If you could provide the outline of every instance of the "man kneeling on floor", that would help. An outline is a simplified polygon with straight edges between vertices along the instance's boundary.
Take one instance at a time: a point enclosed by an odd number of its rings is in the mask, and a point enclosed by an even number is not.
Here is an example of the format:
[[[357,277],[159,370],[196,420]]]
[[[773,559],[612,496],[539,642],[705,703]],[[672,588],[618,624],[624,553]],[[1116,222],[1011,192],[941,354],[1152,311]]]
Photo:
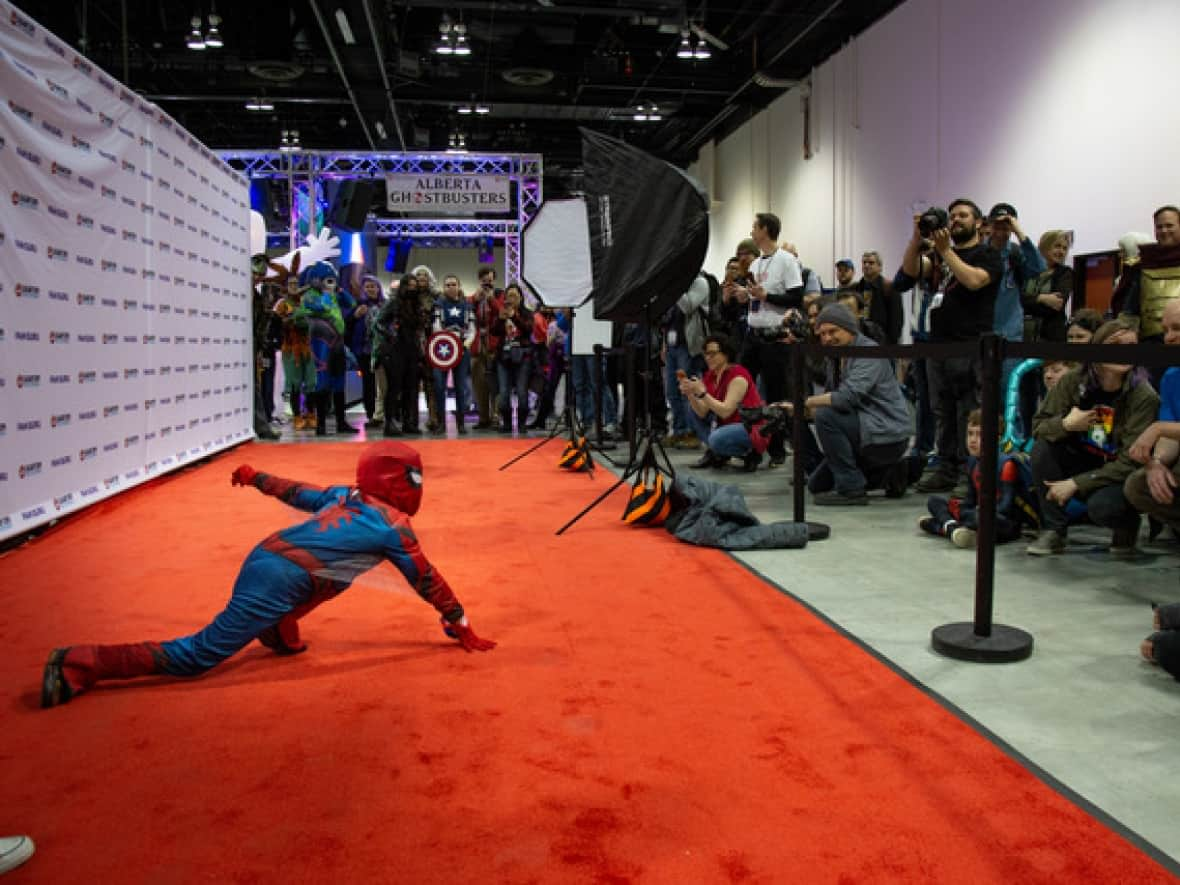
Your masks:
[[[489,651],[496,643],[476,636],[450,586],[424,556],[408,519],[418,511],[422,494],[422,463],[417,451],[399,442],[381,442],[366,448],[357,461],[357,485],[322,488],[256,471],[246,464],[232,472],[232,485],[252,486],[294,507],[316,514],[311,519],[273,534],[254,547],[241,568],[226,608],[205,628],[189,636],[160,643],[146,642],[112,645],[81,645],[53,649],[43,672],[41,706],[61,705],[102,679],[122,679],[153,674],[191,677],[204,673],[255,640],[279,654],[290,655],[306,650],[297,621],[317,606],[346,590],[358,576],[388,559],[419,594],[440,613],[444,632],[468,651]]]
[[[907,465],[903,458],[913,429],[905,399],[890,360],[848,357],[828,362],[828,392],[808,397],[805,402],[808,415],[812,415],[824,459],[807,480],[816,505],[866,505],[866,489],[884,487],[888,497],[902,497],[907,483]],[[862,333],[856,318],[844,305],[834,304],[825,307],[816,319],[816,331],[823,346],[877,347],[877,343]],[[791,409],[791,403],[783,403],[784,408]]]

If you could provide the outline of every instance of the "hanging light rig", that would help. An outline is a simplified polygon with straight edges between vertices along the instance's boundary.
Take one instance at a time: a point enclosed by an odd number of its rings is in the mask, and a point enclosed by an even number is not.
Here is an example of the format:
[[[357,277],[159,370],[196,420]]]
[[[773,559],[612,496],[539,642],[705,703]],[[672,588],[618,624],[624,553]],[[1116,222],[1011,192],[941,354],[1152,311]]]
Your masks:
[[[202,33],[202,20],[199,7],[190,20],[190,31],[186,39],[186,47],[195,51],[203,51],[207,49],[218,49],[223,48],[224,42],[220,32],[222,18],[216,13],[215,4],[210,3],[210,12],[206,19],[206,30]]]

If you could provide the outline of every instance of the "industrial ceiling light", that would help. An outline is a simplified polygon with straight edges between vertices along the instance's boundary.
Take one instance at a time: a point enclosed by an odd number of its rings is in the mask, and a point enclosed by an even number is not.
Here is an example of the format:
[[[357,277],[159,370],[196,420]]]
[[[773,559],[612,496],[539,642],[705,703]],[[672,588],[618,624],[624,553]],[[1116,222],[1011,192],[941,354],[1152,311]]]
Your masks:
[[[481,102],[475,105],[474,109],[475,115],[487,115],[491,113],[491,107]]]
[[[298,130],[282,130],[280,142],[279,151],[283,153],[287,153],[296,151],[300,149],[300,139]]]
[[[662,114],[658,106],[653,103],[648,104],[640,103],[636,108],[632,116],[632,120],[638,122],[657,122],[663,119]]]
[[[192,50],[203,51],[206,47],[206,43],[203,35],[200,29],[201,21],[200,16],[193,16],[191,20],[191,30],[186,41],[186,46]]]
[[[680,44],[676,54],[678,59],[691,59],[694,57],[693,50],[689,40],[689,34],[687,30],[683,30],[681,34]]]
[[[441,55],[450,55],[454,53],[454,49],[451,40],[451,22],[445,14],[439,24],[439,39],[434,48],[435,53]]]
[[[355,37],[351,29],[350,23],[344,10],[338,7],[335,11],[335,18],[343,40],[346,45],[356,45]]]
[[[694,60],[709,60],[713,56],[709,45],[698,37],[692,56]]]
[[[208,29],[205,35],[204,42],[206,47],[212,49],[218,49],[223,47],[224,45],[218,26],[222,20],[216,13],[212,12],[208,15]]]
[[[245,110],[260,112],[274,110],[274,105],[269,100],[262,98],[249,99],[245,104]]]
[[[458,114],[463,115],[471,115],[474,111],[473,107],[469,104],[465,104],[467,103],[461,105],[456,109]]]
[[[463,56],[467,56],[471,54],[471,49],[467,42],[466,31],[466,27],[463,22],[459,22],[452,25],[452,30],[454,39],[453,54]]]

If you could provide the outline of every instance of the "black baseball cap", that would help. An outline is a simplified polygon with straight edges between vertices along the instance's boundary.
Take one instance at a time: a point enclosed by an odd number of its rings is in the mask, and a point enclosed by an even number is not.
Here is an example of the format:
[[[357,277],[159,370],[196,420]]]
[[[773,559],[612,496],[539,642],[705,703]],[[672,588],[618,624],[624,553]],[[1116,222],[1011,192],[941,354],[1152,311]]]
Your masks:
[[[1006,217],[1018,217],[1017,209],[1009,203],[1000,202],[994,205],[988,214],[988,219],[994,221]]]
[[[848,258],[843,258],[836,261],[835,264],[836,267],[844,267],[855,268],[855,264],[852,259]]]

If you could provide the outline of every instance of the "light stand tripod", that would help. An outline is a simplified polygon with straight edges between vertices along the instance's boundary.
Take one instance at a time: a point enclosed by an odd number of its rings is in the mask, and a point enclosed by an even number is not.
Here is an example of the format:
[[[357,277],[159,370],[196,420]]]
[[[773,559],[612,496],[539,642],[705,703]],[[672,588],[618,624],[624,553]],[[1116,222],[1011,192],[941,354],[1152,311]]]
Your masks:
[[[499,470],[504,470],[536,451],[555,438],[567,431],[569,442],[574,445],[579,444],[579,440],[586,440],[586,432],[576,413],[573,379],[573,356],[571,352],[569,361],[565,368],[565,408],[563,414],[559,417],[552,430],[541,440],[501,466]],[[590,442],[591,447],[595,450],[613,466],[617,466],[616,462],[602,450],[606,448],[601,438],[601,424],[602,400],[600,396],[596,405],[599,443]],[[573,326],[575,319],[575,311],[570,308],[570,328],[568,333],[572,344]]]
[[[554,533],[560,536],[628,480],[649,470],[663,474],[674,482],[675,471],[659,439],[657,431],[652,427],[650,411],[650,381],[652,366],[650,302],[645,308],[644,319],[644,331],[647,338],[643,356],[643,370],[641,375],[644,382],[642,394],[643,406],[632,441],[629,460],[620,478],[580,512]]]

